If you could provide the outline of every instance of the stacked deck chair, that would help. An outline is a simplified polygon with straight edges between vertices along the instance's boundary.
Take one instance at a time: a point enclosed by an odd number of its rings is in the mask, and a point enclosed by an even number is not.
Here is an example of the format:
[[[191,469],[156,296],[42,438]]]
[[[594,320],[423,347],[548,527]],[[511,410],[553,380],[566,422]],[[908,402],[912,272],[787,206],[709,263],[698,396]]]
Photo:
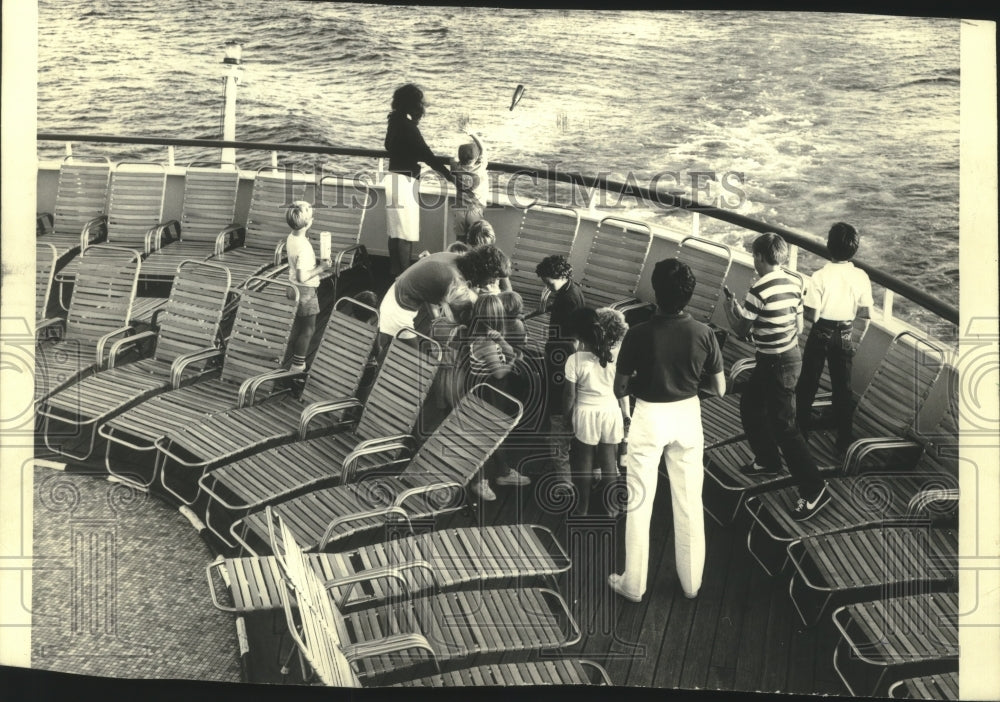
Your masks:
[[[261,280],[254,290],[243,291],[225,351],[216,349],[197,355],[199,361],[222,358],[222,369],[217,377],[161,394],[133,407],[98,426],[99,435],[107,440],[105,459],[107,470],[125,482],[147,488],[156,477],[155,451],[157,439],[176,429],[200,421],[206,416],[237,406],[240,396],[258,375],[278,369],[287,347],[298,301],[297,289],[293,285],[278,281]],[[153,463],[151,475],[145,482],[139,477],[139,467],[144,458]]]
[[[263,167],[256,172],[251,203],[246,227],[235,225],[224,232],[217,242],[215,254],[209,260],[230,268],[234,288],[243,288],[253,276],[258,276],[281,263],[284,243],[290,231],[286,219],[286,211],[291,202],[304,199],[305,183],[295,177],[302,173],[292,169],[279,170]]]
[[[79,461],[89,458],[94,449],[97,425],[160,392],[180,386],[189,369],[194,370],[196,362],[215,349],[223,308],[230,285],[228,270],[222,267],[201,262],[187,261],[179,265],[166,306],[161,314],[158,333],[143,332],[123,338],[111,345],[107,368],[45,399],[37,410],[42,417],[45,444],[52,451]],[[122,365],[118,363],[119,354],[128,347],[153,337],[157,340],[151,357]],[[77,447],[82,439],[85,450],[81,453]],[[84,280],[82,274],[76,288],[81,289]]]
[[[383,528],[395,518],[411,525],[414,518],[431,517],[463,508],[464,489],[520,419],[522,407],[518,401],[487,384],[480,384],[471,389],[425,442],[398,476],[387,476],[381,470],[372,470],[358,482],[350,483],[351,475],[343,475],[343,485],[312,492],[273,506],[309,550],[323,550],[333,541]],[[251,553],[267,544],[267,520],[263,509],[233,523],[231,534]],[[353,451],[346,468],[351,469],[355,458],[380,453],[393,454],[407,445],[403,442],[383,444]],[[507,407],[502,409],[489,400]]]
[[[362,380],[377,334],[377,311],[350,298],[343,298],[337,302],[327,324],[319,349],[307,373],[279,370],[260,377],[241,394],[237,408],[218,413],[192,424],[179,427],[157,440],[158,460],[161,466],[161,483],[165,489],[186,504],[192,504],[198,496],[197,482],[207,470],[292,439],[296,436],[301,426],[308,426],[314,418],[319,427],[327,430],[342,420],[340,414],[328,409],[333,405],[355,407],[357,402],[352,402]],[[305,376],[305,384],[300,397],[293,396],[290,389],[271,393],[264,402],[255,403],[260,387]],[[370,322],[360,321],[349,314],[352,306],[372,317]]]
[[[86,162],[74,157],[66,157],[60,168],[55,205],[53,213],[42,213],[38,215],[37,224],[40,240],[55,246],[57,253],[57,269],[91,245],[99,242],[106,236],[108,188],[110,173],[110,162],[105,158],[97,162]]]
[[[892,340],[873,377],[859,399],[853,418],[855,436],[860,438],[903,437],[914,422],[927,396],[943,368],[944,353],[940,346],[904,331]],[[718,445],[705,453],[707,479],[705,485],[705,509],[719,524],[729,524],[735,517],[741,504],[748,495],[785,486],[793,481],[786,467],[777,475],[759,476],[745,475],[739,470],[754,459],[748,442],[744,439]],[[831,471],[840,467],[845,460],[836,451],[836,432],[832,430],[820,430],[809,433],[810,450],[821,470]],[[712,408],[703,410],[705,414],[711,413]]]
[[[200,479],[199,486],[207,498],[205,524],[221,539],[232,546],[227,533],[234,517],[333,481],[347,482],[344,476],[404,459],[413,450],[416,440],[412,434],[441,360],[441,347],[427,337],[417,336],[418,343],[400,339],[398,334],[388,348],[375,381],[364,403],[362,414],[350,431],[305,439],[314,420],[334,413],[338,416],[362,406],[360,401],[343,393],[312,403],[297,418],[299,442],[273,448],[215,469]],[[370,455],[364,451],[381,446],[396,447]]]
[[[342,177],[330,175],[321,179],[316,200],[313,204],[314,222],[308,233],[318,260],[321,254],[320,233],[325,231],[331,234],[331,247],[333,295],[336,300],[342,275],[348,271],[365,270],[370,275],[370,263],[366,247],[360,243],[361,233],[368,208],[375,197],[368,184],[361,180],[346,180]]]
[[[166,182],[166,170],[162,164],[145,162],[119,162],[112,171],[108,207],[106,244],[134,250],[142,259],[152,250],[152,240],[161,223]],[[55,277],[60,289],[59,300],[63,306],[64,292],[74,281],[80,269],[82,258],[76,257],[57,271]]]
[[[881,441],[855,442],[858,449],[850,454],[840,476],[829,479],[826,483],[833,499],[824,509],[806,521],[796,521],[790,516],[798,491],[792,486],[747,497],[746,508],[752,519],[746,540],[750,552],[769,575],[780,572],[787,563],[790,543],[802,538],[888,524],[925,527],[932,520],[941,521],[957,508],[953,493],[958,487],[957,449],[958,443],[957,409],[950,406],[937,423],[935,439],[922,446],[912,439],[885,439]],[[866,462],[869,455],[877,458],[881,453],[888,459]]]
[[[336,607],[296,543],[292,531],[279,522],[280,538],[273,538],[286,594],[283,601],[288,629],[297,644],[303,666],[303,677],[309,680],[315,674],[323,684],[356,687],[408,681],[420,686],[450,683],[468,679],[487,683],[496,678],[554,683],[571,682],[582,684],[608,679],[592,665],[548,665],[544,661],[529,663],[526,659],[543,651],[554,651],[577,643],[580,632],[561,595],[549,589],[508,589],[461,592],[416,598],[344,614]],[[457,672],[459,666],[498,660],[503,655],[505,664]],[[438,675],[414,681],[414,676],[428,673]],[[513,658],[526,661],[514,664],[506,662]]]
[[[48,309],[55,267],[58,256],[56,247],[48,243],[36,242],[35,266],[36,294],[36,305],[35,320],[39,327],[49,326],[55,322],[48,319]]]
[[[651,230],[648,224],[615,217],[606,217],[598,222],[585,265],[580,277],[579,282],[588,305],[595,308],[609,307],[624,312],[648,306],[635,297],[640,277],[652,240]],[[549,312],[541,312],[532,316],[526,321],[530,339],[543,341],[548,337],[549,323]],[[546,290],[542,297],[548,297]]]
[[[817,623],[830,607],[880,596],[935,591],[957,591],[958,539],[957,529],[932,526],[931,519],[943,505],[958,505],[958,490],[925,492],[910,506],[908,517],[916,519],[921,513],[928,515],[927,523],[909,526],[878,526],[854,531],[812,535],[788,544],[789,557],[795,569],[789,585],[789,592],[800,618],[807,627]]]
[[[135,295],[141,260],[136,252],[106,245],[93,245],[78,258],[85,263],[73,291],[67,317],[47,320],[36,328],[36,335],[44,329],[47,336],[53,328],[62,325],[63,331],[58,341],[40,343],[36,348],[35,371],[36,397],[40,400],[96,370],[104,361],[105,355],[114,340],[131,332],[130,311]]]
[[[410,596],[473,588],[519,585],[541,581],[554,587],[556,577],[570,568],[570,560],[550,530],[538,525],[502,525],[449,529],[409,536],[338,553],[311,553],[306,556],[309,565],[322,580],[325,590],[342,611]],[[211,596],[216,607],[224,611],[242,613],[282,608],[284,593],[275,556],[245,556],[218,560],[210,564],[207,571]],[[216,593],[225,590],[229,592],[230,604],[222,603]]]
[[[170,220],[157,228],[151,240],[151,253],[144,259],[140,281],[172,281],[179,264],[186,260],[204,260],[214,255],[218,246],[224,243],[226,232],[237,226],[233,224],[239,178],[238,170],[233,166],[226,164],[221,167],[211,167],[205,162],[194,162],[187,167],[185,175],[183,207],[180,220]],[[137,300],[133,313],[135,321],[149,322],[155,312],[167,302],[163,297],[142,297]]]
[[[841,635],[833,654],[834,668],[851,695],[863,697],[886,696],[888,683],[913,675],[941,675],[958,672],[958,593],[928,593],[846,605],[834,611],[833,620]]]
[[[888,697],[895,699],[942,700],[959,700],[959,676],[957,672],[938,674],[900,680],[892,684],[888,689]]]

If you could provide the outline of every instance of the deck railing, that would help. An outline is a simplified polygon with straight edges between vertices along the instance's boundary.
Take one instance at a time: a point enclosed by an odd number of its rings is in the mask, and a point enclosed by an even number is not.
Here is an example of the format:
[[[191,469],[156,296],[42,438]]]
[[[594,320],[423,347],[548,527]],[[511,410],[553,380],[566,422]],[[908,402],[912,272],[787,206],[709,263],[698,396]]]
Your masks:
[[[599,176],[496,162],[489,162],[489,171],[570,184],[594,191],[602,190],[610,194],[637,197],[651,204],[688,211],[696,218],[702,215],[757,232],[776,232],[790,245],[827,259],[826,245],[820,238],[808,232],[763,222],[727,209],[706,205],[678,193],[651,189],[632,183],[622,183]],[[383,169],[383,161],[388,155],[385,150],[329,146],[281,143],[104,135],[64,134],[43,132],[36,135],[39,141],[64,142],[70,155],[73,142],[168,146],[168,164],[173,166],[173,148],[179,147],[222,148],[271,152],[271,164],[277,168],[277,154],[281,152],[304,153],[370,158],[376,160],[379,174]],[[960,322],[958,308],[874,266],[855,259],[854,265],[865,271],[873,282],[885,288],[886,292],[883,302],[883,314],[888,317],[892,314],[893,294],[898,294],[942,319],[956,325]]]

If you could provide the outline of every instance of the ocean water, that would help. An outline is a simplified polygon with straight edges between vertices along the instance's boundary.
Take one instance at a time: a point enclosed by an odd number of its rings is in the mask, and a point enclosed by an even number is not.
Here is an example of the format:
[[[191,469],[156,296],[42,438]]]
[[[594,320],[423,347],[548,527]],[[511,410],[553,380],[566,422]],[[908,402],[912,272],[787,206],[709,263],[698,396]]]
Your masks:
[[[803,229],[821,236],[838,219],[852,223],[863,233],[860,257],[956,305],[958,298],[959,110],[959,20],[808,13],[507,10],[457,7],[398,7],[327,3],[162,0],[151,4],[121,0],[39,1],[38,125],[40,130],[195,138],[221,138],[222,44],[230,37],[244,41],[244,77],[237,106],[237,139],[381,148],[391,93],[402,82],[415,81],[424,87],[430,107],[420,128],[438,154],[451,154],[465,130],[483,134],[491,160],[648,181],[660,173],[680,173],[679,189],[689,190],[692,172],[731,173],[744,197],[729,196],[726,205],[767,222]],[[707,222],[705,233],[730,243],[742,244],[750,237],[726,224]],[[626,201],[630,216],[654,221],[679,216]],[[113,155],[165,160],[165,149],[140,149],[125,155],[120,148]],[[40,144],[40,158],[60,157],[61,144]],[[514,86],[524,84],[525,96],[514,110],[508,109]],[[931,325],[932,318],[903,309],[913,322]],[[242,161],[244,168],[266,163],[265,154]],[[324,165],[347,170],[361,166],[346,161]],[[203,155],[178,149],[178,162]],[[321,165],[298,157],[303,169]],[[803,257],[806,271],[818,264]]]

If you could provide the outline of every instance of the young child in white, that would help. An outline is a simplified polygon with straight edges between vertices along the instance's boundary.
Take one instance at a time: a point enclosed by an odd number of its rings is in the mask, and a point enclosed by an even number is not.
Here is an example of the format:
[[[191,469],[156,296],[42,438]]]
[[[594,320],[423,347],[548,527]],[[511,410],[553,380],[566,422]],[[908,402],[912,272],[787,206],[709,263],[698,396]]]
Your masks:
[[[457,241],[465,241],[467,232],[473,224],[484,219],[489,190],[489,177],[487,171],[487,157],[482,142],[475,136],[470,134],[471,142],[462,144],[458,149],[458,159],[453,163],[452,170],[456,186],[456,202],[451,211],[451,234]]]
[[[572,513],[579,515],[588,515],[596,461],[606,488],[612,486],[618,479],[617,449],[624,436],[625,399],[618,399],[614,394],[615,365],[614,356],[628,328],[623,315],[610,309],[581,308],[572,314],[570,327],[577,342],[577,351],[567,359],[564,372],[565,383],[563,413],[572,420],[573,431],[570,454],[571,476],[578,497]],[[602,503],[602,514],[616,516],[613,507],[606,498]]]
[[[301,372],[305,371],[309,344],[315,331],[316,317],[319,312],[319,306],[317,294],[320,279],[329,275],[331,268],[326,260],[318,264],[312,245],[306,235],[313,221],[312,207],[308,202],[295,201],[286,212],[286,221],[291,231],[286,240],[286,253],[288,262],[289,280],[298,288],[299,298],[296,316],[291,335],[292,341],[292,356],[290,370]]]

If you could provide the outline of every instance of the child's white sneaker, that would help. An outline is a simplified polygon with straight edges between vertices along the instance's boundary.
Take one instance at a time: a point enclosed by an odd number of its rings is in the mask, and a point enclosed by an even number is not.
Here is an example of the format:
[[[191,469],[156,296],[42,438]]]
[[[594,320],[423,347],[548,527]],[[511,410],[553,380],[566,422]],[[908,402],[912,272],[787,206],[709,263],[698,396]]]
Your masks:
[[[496,485],[509,486],[522,486],[530,484],[531,482],[530,478],[521,474],[513,469],[508,469],[508,471],[495,479]]]
[[[471,485],[471,491],[483,501],[492,501],[496,500],[496,496],[486,480],[481,480]]]

